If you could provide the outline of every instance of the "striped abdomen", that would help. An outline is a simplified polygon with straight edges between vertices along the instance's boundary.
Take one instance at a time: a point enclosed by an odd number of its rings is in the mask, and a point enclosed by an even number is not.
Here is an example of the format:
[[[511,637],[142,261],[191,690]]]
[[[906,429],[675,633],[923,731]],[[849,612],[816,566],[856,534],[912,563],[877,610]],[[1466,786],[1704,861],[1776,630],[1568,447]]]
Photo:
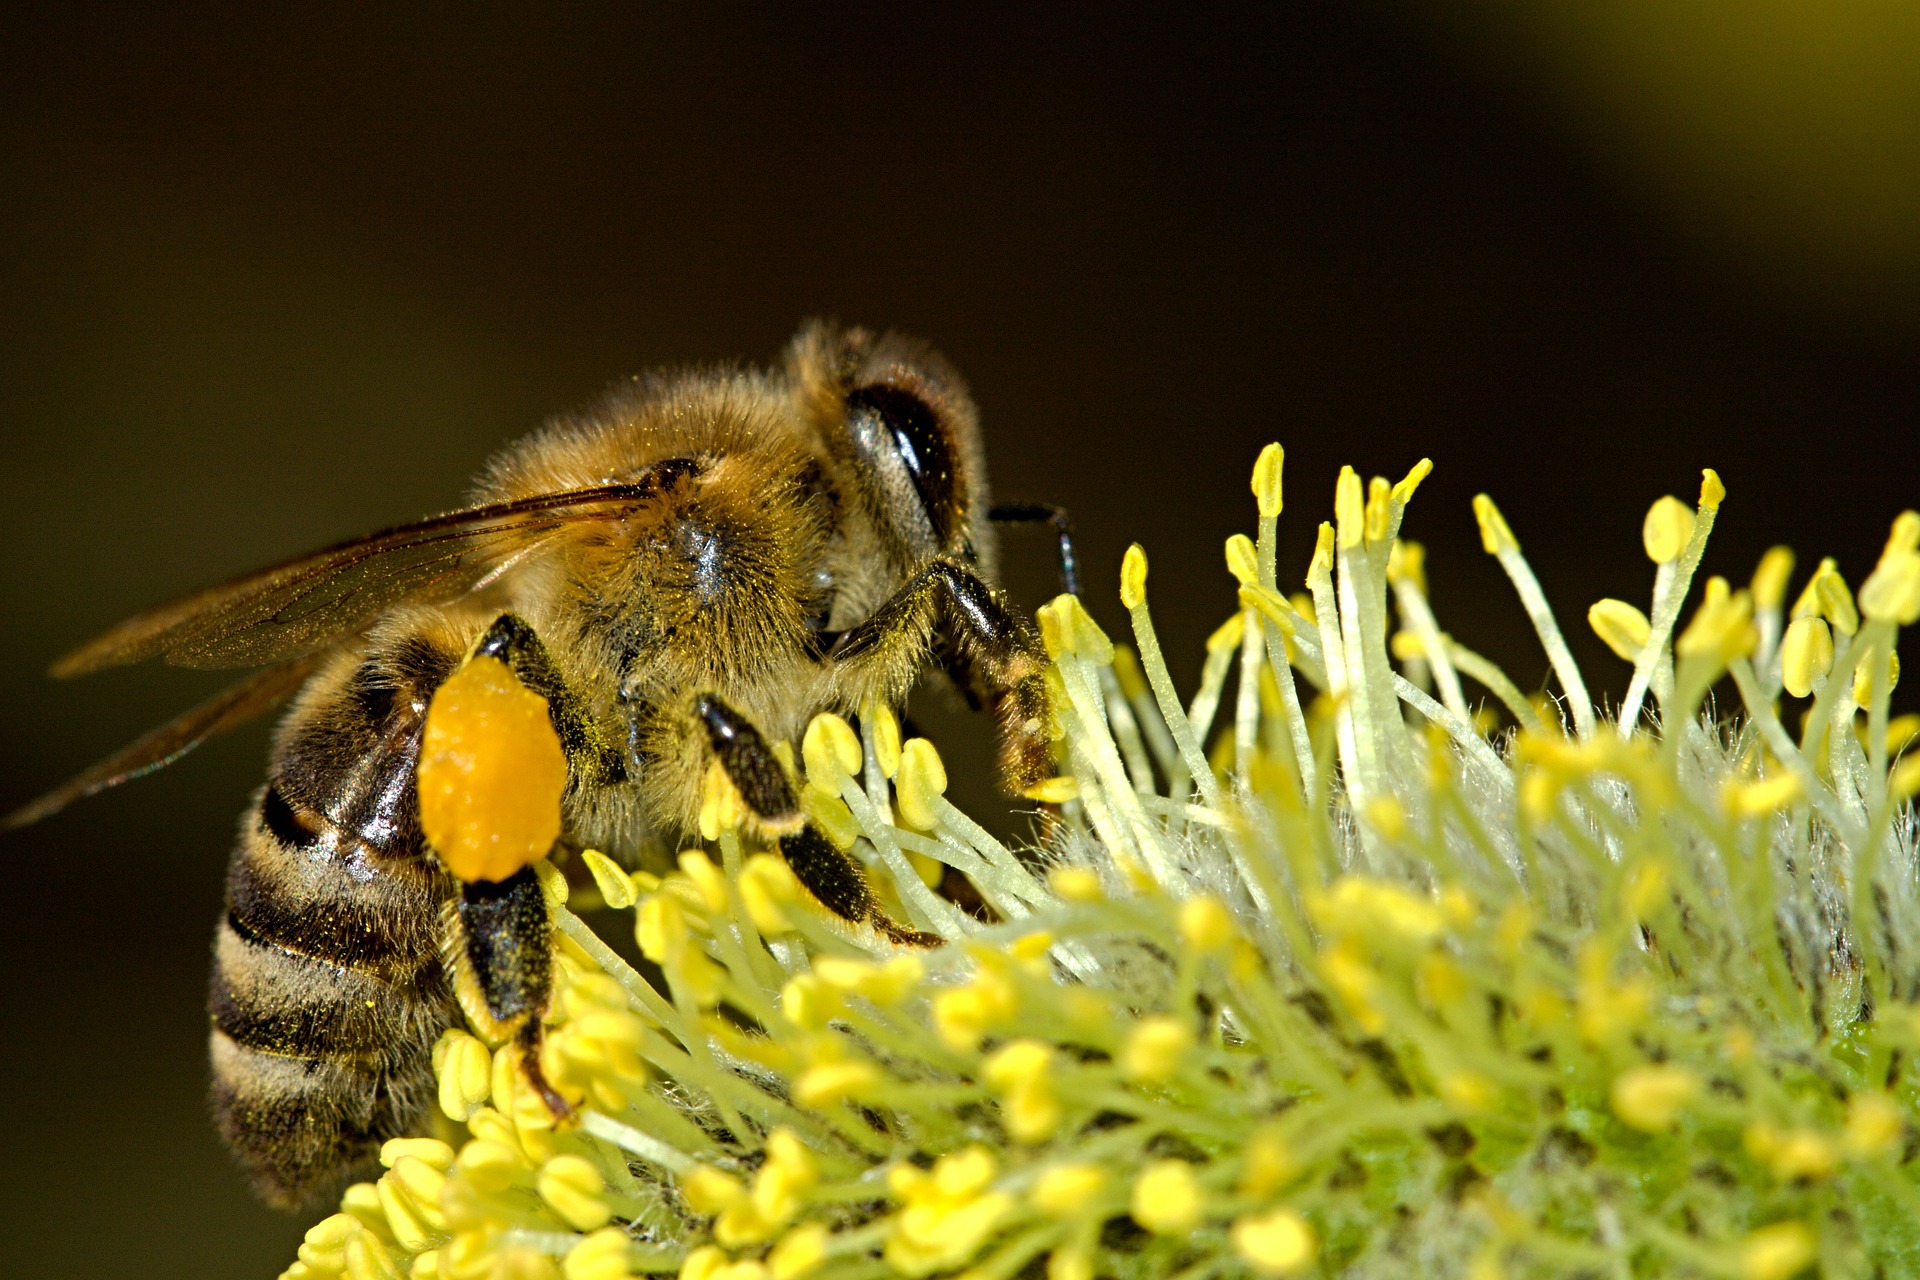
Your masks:
[[[316,677],[293,708],[276,741],[269,781],[245,819],[229,867],[226,915],[217,932],[210,994],[213,1109],[219,1129],[266,1199],[291,1206],[332,1190],[387,1139],[408,1130],[435,1094],[429,1055],[435,1039],[459,1018],[439,957],[441,910],[452,888],[425,853],[417,819],[414,776],[427,700],[454,659],[432,646],[416,643],[382,661],[343,659]]]

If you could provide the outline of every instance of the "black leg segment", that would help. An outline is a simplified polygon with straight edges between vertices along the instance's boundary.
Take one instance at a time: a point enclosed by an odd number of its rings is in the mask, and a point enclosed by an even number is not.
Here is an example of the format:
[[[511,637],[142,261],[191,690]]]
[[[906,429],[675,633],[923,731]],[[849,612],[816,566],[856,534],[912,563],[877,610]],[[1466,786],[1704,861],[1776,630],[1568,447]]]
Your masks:
[[[504,663],[524,685],[547,700],[551,720],[563,746],[572,773],[580,780],[597,786],[625,781],[626,767],[623,752],[602,741],[581,700],[569,686],[531,625],[513,613],[497,617],[475,646],[473,656],[490,656]]]
[[[987,518],[994,523],[1045,523],[1055,532],[1058,542],[1062,588],[1068,594],[1079,596],[1079,581],[1071,518],[1066,510],[1058,506],[1015,502],[997,504],[990,508]]]
[[[796,798],[779,760],[757,729],[745,718],[714,695],[704,693],[696,699],[695,710],[706,729],[714,754],[748,807],[761,824],[776,832],[795,829],[801,821]]]
[[[905,927],[888,916],[880,907],[862,868],[847,854],[838,849],[811,825],[780,839],[781,852],[798,880],[829,910],[852,923],[870,925],[892,941],[902,946],[937,947],[946,942],[942,936]]]

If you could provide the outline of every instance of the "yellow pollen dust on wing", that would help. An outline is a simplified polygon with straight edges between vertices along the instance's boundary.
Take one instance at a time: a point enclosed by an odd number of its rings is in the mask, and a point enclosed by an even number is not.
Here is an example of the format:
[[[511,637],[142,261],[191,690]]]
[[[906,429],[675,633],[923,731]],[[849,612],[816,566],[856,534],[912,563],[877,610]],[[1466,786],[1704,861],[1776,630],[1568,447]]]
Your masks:
[[[427,713],[417,777],[422,830],[449,872],[466,881],[501,881],[548,854],[561,830],[560,803],[568,775],[564,751],[549,718],[547,700],[527,688],[502,661],[486,655],[474,657],[438,688]]]

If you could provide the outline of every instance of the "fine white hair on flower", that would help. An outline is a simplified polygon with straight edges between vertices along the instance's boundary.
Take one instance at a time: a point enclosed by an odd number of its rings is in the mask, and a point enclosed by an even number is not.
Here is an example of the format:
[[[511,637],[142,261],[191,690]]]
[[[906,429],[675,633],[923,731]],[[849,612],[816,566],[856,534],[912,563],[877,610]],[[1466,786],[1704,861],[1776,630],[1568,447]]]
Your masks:
[[[909,949],[821,908],[774,852],[748,843],[718,774],[700,846],[637,873],[594,850],[543,874],[557,923],[557,985],[541,1065],[574,1114],[557,1123],[512,1048],[450,1031],[436,1051],[442,1127],[386,1146],[383,1173],[310,1231],[288,1276],[744,1280],[888,1277],[1701,1275],[1756,1279],[1904,1273],[1919,1247],[1920,882],[1912,795],[1920,790],[1919,717],[1892,714],[1899,630],[1920,618],[1920,515],[1904,512],[1858,595],[1825,560],[1789,605],[1793,557],[1776,547],[1745,587],[1700,574],[1724,489],[1707,471],[1695,503],[1663,498],[1643,522],[1652,578],[1646,605],[1601,600],[1586,617],[1623,666],[1582,673],[1511,524],[1485,494],[1474,505],[1481,532],[1539,636],[1556,688],[1528,692],[1450,633],[1402,524],[1428,463],[1395,482],[1342,471],[1310,564],[1283,589],[1275,550],[1283,456],[1276,444],[1255,464],[1253,530],[1225,546],[1228,614],[1194,683],[1175,682],[1153,629],[1146,550],[1129,549],[1119,585],[1130,645],[1066,595],[1041,609],[1058,776],[1028,793],[1042,808],[1031,847],[1008,847],[949,802],[940,753],[881,709],[817,720],[789,757],[815,829],[862,861],[891,915],[948,943]]]

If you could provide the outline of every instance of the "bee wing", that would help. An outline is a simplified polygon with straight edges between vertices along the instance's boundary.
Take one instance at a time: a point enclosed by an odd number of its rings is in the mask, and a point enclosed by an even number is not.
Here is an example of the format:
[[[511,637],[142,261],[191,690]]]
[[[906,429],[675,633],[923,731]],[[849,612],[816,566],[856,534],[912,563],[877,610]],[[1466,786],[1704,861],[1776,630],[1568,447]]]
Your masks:
[[[153,731],[0,820],[0,829],[21,828],[53,815],[75,801],[169,765],[201,743],[269,711],[296,691],[325,655],[315,654],[288,661],[255,673]]]
[[[366,624],[376,613],[406,600],[441,599],[462,593],[546,534],[570,525],[616,519],[655,498],[663,485],[695,466],[683,458],[656,464],[635,481],[542,495],[454,512],[351,540],[181,599],[133,617],[55,662],[50,673],[61,679],[162,655],[173,665],[203,668],[239,668],[277,663],[313,652]]]

